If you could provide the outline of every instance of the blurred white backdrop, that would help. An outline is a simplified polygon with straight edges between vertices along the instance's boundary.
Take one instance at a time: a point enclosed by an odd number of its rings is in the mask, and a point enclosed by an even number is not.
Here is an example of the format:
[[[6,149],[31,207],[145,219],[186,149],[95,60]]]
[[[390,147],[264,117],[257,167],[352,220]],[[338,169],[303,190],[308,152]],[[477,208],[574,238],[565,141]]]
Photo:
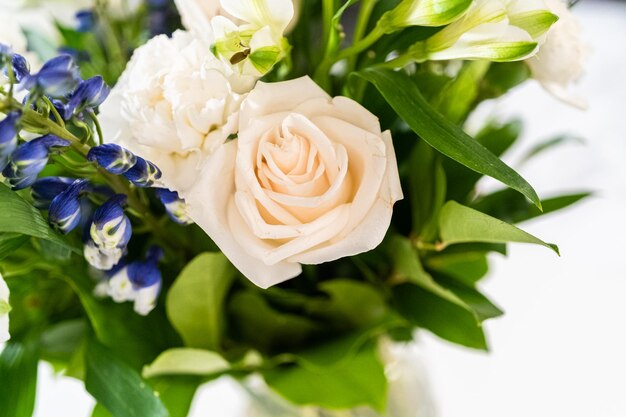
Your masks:
[[[626,317],[626,273],[623,235],[626,228],[626,3],[617,1],[582,0],[575,8],[585,30],[584,37],[591,47],[587,75],[579,87],[591,104],[587,113],[570,108],[550,97],[535,82],[520,88],[503,100],[488,104],[480,109],[481,117],[521,117],[526,123],[524,142],[508,160],[515,165],[523,151],[542,140],[565,131],[586,138],[587,145],[570,144],[547,153],[520,170],[544,197],[563,191],[594,190],[595,197],[561,214],[526,223],[524,229],[561,246],[562,258],[540,248],[514,245],[507,259],[494,257],[491,277],[484,285],[484,290],[506,310],[506,316],[486,324],[492,352],[485,354],[454,347],[425,333],[414,349],[428,372],[440,417],[546,417],[555,415],[573,417],[621,417],[626,415],[626,332],[623,324]],[[50,366],[41,365],[36,417],[88,417],[94,403],[78,382],[53,376]],[[202,388],[194,404],[193,416],[240,417],[245,415],[245,399],[233,381],[222,380]]]

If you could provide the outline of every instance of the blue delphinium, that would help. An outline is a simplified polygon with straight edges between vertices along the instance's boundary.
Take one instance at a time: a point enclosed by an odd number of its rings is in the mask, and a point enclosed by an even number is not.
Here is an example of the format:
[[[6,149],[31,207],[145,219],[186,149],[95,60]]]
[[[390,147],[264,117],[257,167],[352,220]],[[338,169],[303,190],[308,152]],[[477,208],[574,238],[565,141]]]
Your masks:
[[[67,189],[76,180],[75,178],[61,177],[45,177],[37,180],[31,187],[31,194],[34,206],[40,209],[48,210],[53,199]]]
[[[66,147],[70,145],[69,141],[61,139],[53,135],[45,135],[19,146],[12,154],[9,162],[2,172],[3,176],[7,179],[13,189],[18,190],[26,188],[32,185],[36,180],[38,175],[45,167],[48,161],[51,149],[57,147]]]
[[[64,115],[64,119],[70,119],[73,114],[81,112],[86,109],[94,109],[104,102],[110,93],[110,89],[101,76],[96,76],[84,81],[81,81],[77,88],[71,95],[65,108]]]
[[[81,211],[82,207],[80,201],[80,197],[87,187],[87,180],[80,179],[75,181],[53,199],[49,208],[49,222],[53,228],[64,234],[69,233],[78,226],[81,220]]]
[[[125,178],[126,178],[138,187],[150,187],[154,185],[156,181],[160,179],[162,175],[160,169],[150,162],[138,156],[134,166],[123,174]]]
[[[163,258],[163,253],[161,249],[157,247],[152,247],[149,250],[145,261],[138,261],[128,264],[124,261],[121,262],[106,274],[107,278],[96,290],[98,294],[104,296],[108,295],[116,302],[121,303],[129,301],[134,301],[134,311],[141,315],[147,315],[155,308],[162,284],[162,275],[158,268],[158,262]]]
[[[90,9],[83,9],[85,10],[80,10],[75,14],[75,18],[77,23],[76,31],[84,33],[89,32],[95,27],[96,17],[94,11]]]
[[[164,206],[169,217],[175,222],[182,225],[188,225],[193,223],[187,213],[187,206],[184,200],[179,197],[178,193],[167,189],[159,188],[155,190],[157,196]]]
[[[87,160],[94,162],[107,171],[115,175],[120,175],[125,173],[133,167],[137,162],[137,157],[131,152],[115,144],[106,144],[91,148],[87,156]]]
[[[21,116],[21,112],[15,111],[6,115],[6,116],[0,123],[0,171],[4,170],[8,163],[10,155],[14,152],[17,147],[18,143],[17,135],[18,131],[18,123]]]
[[[24,78],[21,84],[23,88],[31,92],[31,94],[45,94],[51,97],[57,98],[66,96],[74,91],[80,81],[80,77],[78,73],[78,68],[70,55],[61,55],[46,62],[38,73],[29,75]]]
[[[121,249],[126,247],[132,235],[132,228],[131,223],[124,211],[123,206],[126,204],[127,196],[120,194],[114,196],[97,209],[94,214],[90,232],[90,236],[94,243],[100,248],[108,249],[119,248]]]

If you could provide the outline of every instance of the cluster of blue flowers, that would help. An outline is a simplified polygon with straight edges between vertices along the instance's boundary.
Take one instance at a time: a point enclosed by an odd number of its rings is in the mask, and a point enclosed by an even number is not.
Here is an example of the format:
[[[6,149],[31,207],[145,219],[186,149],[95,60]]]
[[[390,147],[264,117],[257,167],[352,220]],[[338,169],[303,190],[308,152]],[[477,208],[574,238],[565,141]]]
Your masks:
[[[49,134],[26,141],[21,137],[23,113],[34,110],[44,115],[38,107],[49,101],[58,113],[49,117],[62,118],[64,122],[82,122],[89,111],[93,115],[109,94],[110,89],[99,75],[83,81],[78,74],[78,69],[69,55],[61,55],[46,62],[38,73],[31,74],[28,62],[21,55],[13,54],[8,46],[0,44],[0,68],[19,91],[27,91],[23,106],[14,110],[10,110],[0,122],[0,171],[4,181],[15,191],[30,187],[34,206],[48,212],[48,220],[51,226],[64,235],[78,229],[83,231],[84,255],[90,265],[103,273],[104,279],[98,288],[116,301],[134,301],[138,314],[148,314],[154,307],[161,288],[161,274],[157,266],[164,254],[159,248],[150,248],[144,261],[128,262],[125,257],[132,234],[132,225],[125,209],[128,197],[123,194],[117,194],[111,189],[82,178],[60,177],[39,177],[53,154],[71,146],[70,141]],[[161,171],[152,163],[115,144],[106,144],[90,148],[86,159],[109,173],[122,176],[138,187],[153,187],[161,176]],[[177,194],[163,189],[157,189],[157,194],[172,219],[182,224],[191,223],[185,214],[184,203]],[[20,107],[12,103],[11,108]]]

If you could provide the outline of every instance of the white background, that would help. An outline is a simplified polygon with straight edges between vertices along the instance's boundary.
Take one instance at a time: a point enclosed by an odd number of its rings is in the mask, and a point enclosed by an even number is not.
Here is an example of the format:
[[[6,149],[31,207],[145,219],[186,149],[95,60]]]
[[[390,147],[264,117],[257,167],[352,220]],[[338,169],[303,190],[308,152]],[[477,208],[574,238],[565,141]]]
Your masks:
[[[560,246],[563,254],[560,259],[545,249],[514,245],[507,260],[494,256],[492,277],[484,284],[484,290],[506,310],[506,317],[487,323],[491,351],[488,355],[455,347],[425,334],[415,348],[427,371],[440,417],[621,417],[626,415],[626,277],[624,265],[626,261],[626,118],[626,3],[583,0],[575,9],[585,28],[585,38],[592,48],[587,75],[580,88],[591,104],[589,111],[583,112],[566,107],[550,97],[533,82],[504,99],[481,108],[481,113],[504,117],[521,116],[526,122],[525,143],[508,161],[515,165],[515,156],[542,139],[567,131],[586,138],[587,145],[569,145],[546,154],[522,168],[522,173],[544,197],[563,191],[596,190],[596,197],[566,212],[524,224],[526,230]],[[93,403],[80,384],[71,380],[53,377],[49,367],[42,364],[36,417],[87,417]],[[245,403],[235,385],[227,380],[202,389],[195,403],[193,417],[243,417]]]

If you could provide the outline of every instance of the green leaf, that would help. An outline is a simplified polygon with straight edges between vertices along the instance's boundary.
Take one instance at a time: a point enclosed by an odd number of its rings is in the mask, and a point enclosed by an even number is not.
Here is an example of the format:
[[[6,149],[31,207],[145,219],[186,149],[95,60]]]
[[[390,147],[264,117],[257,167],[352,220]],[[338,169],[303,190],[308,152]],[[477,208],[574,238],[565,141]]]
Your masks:
[[[168,411],[170,417],[188,417],[197,389],[203,382],[202,378],[196,377],[170,376],[153,379],[150,381],[155,390],[159,393],[159,397],[165,405]]]
[[[542,199],[543,211],[538,210],[536,207],[530,204],[522,197],[508,189],[504,189],[479,198],[470,205],[474,209],[509,223],[518,223],[542,216],[564,209],[581,201],[591,196],[593,193],[585,192],[560,196],[543,200]]]
[[[188,347],[205,348],[218,351],[221,346],[225,317],[223,305],[227,294],[232,284],[235,274],[235,270],[226,257],[221,253],[205,253],[196,257],[185,267],[168,292],[166,302],[167,314],[174,327],[179,333]]]
[[[66,279],[78,295],[99,341],[109,348],[133,367],[139,370],[145,364],[155,359],[161,351],[168,348],[174,343],[180,343],[166,319],[164,313],[159,309],[154,310],[149,316],[145,317],[140,316],[134,312],[131,304],[118,304],[108,299],[96,298],[93,294],[94,283],[92,279],[87,276],[87,272],[82,267],[68,270]]]
[[[438,283],[453,292],[467,305],[474,311],[481,322],[485,320],[502,316],[504,314],[502,310],[492,302],[483,294],[474,287],[445,276],[438,275],[436,278]]]
[[[13,233],[31,236],[51,241],[56,243],[62,246],[69,247],[67,243],[57,234],[53,231],[37,209],[5,185],[0,184],[0,233]]]
[[[482,328],[475,314],[457,304],[440,297],[412,283],[398,285],[393,289],[394,301],[397,311],[415,325],[429,330],[441,338],[467,347],[486,350],[487,346]]]
[[[460,252],[462,253],[439,254],[428,258],[426,262],[427,267],[431,269],[467,283],[472,283],[476,282],[485,276],[489,270],[489,266],[486,252]]]
[[[36,343],[30,341],[23,342],[8,342],[0,354],[0,417],[31,417],[34,411],[36,392],[38,355]]]
[[[374,344],[367,344],[355,355],[339,366],[326,370],[315,370],[297,365],[282,366],[263,372],[264,379],[272,389],[296,405],[313,405],[333,409],[347,409],[362,405],[368,405],[380,411],[384,409],[386,404],[387,380],[384,372],[384,368],[379,358]]]
[[[174,348],[163,352],[152,364],[145,366],[142,373],[145,378],[151,378],[164,375],[199,375],[206,376],[224,372],[230,369],[230,364],[222,356],[215,352],[206,350],[187,348]]]
[[[69,362],[82,342],[86,332],[87,326],[85,319],[75,319],[61,322],[57,324],[48,327],[42,334],[40,340],[41,355],[44,360],[53,361]]]
[[[501,243],[515,242],[522,243],[531,243],[551,249],[559,255],[559,248],[555,245],[549,244],[518,228],[488,215],[462,205],[454,201],[449,201],[441,210],[439,218],[439,231],[442,242],[447,245],[452,245],[457,243],[476,242]]]
[[[438,212],[445,201],[446,193],[446,174],[443,168],[440,158],[430,146],[421,140],[414,148],[409,163],[409,178],[413,232],[426,242],[436,238]]]
[[[319,288],[331,297],[327,299],[316,298],[309,301],[306,307],[308,312],[314,316],[325,318],[335,327],[345,327],[350,329],[367,326],[381,322],[387,314],[386,304],[379,291],[367,283],[344,279],[337,279],[320,283]]]
[[[422,327],[447,340],[466,346],[479,349],[486,349],[486,343],[477,315],[465,301],[452,291],[442,286],[434,280],[432,276],[425,271],[415,250],[408,239],[398,236],[394,236],[391,243],[391,251],[395,265],[395,273],[401,282],[407,280],[410,284],[401,284],[393,290],[393,297],[397,310],[413,324]],[[409,296],[401,295],[405,289],[416,298],[412,301]]]
[[[470,61],[465,63],[463,67],[455,79],[449,82],[438,94],[436,107],[439,112],[454,123],[458,124],[465,120],[476,103],[476,100],[480,91],[480,84],[487,72],[491,64],[489,61]]]
[[[507,93],[508,91],[526,81],[532,76],[528,65],[524,61],[519,62],[501,63],[493,63],[490,68],[482,84],[481,88],[480,101],[492,98],[497,98]]]
[[[521,135],[523,126],[520,121],[515,120],[505,124],[501,124],[494,122],[487,124],[476,136],[476,140],[486,148],[497,156],[500,157],[514,144]],[[444,165],[448,176],[448,199],[460,201],[466,201],[469,195],[471,195],[475,187],[482,175],[476,172],[469,170],[463,166],[451,160],[447,160]]]
[[[375,85],[387,101],[397,113],[411,128],[417,134],[441,153],[477,172],[490,176],[519,191],[540,208],[541,203],[535,191],[529,183],[492,153],[435,110],[424,98],[416,85],[406,73],[385,69],[369,68],[357,74]]]
[[[115,417],[169,417],[169,414],[156,392],[152,390],[137,372],[116,357],[107,349],[93,339],[88,345],[86,353],[86,375],[85,384],[87,391]]]
[[[0,233],[0,260],[6,257],[11,254],[18,249],[28,241],[28,237],[24,235],[13,233]]]
[[[309,339],[319,328],[316,323],[307,317],[276,310],[256,290],[243,290],[232,295],[228,308],[234,333],[257,349],[266,352],[271,352],[279,348],[282,352],[301,345],[305,341]]]

